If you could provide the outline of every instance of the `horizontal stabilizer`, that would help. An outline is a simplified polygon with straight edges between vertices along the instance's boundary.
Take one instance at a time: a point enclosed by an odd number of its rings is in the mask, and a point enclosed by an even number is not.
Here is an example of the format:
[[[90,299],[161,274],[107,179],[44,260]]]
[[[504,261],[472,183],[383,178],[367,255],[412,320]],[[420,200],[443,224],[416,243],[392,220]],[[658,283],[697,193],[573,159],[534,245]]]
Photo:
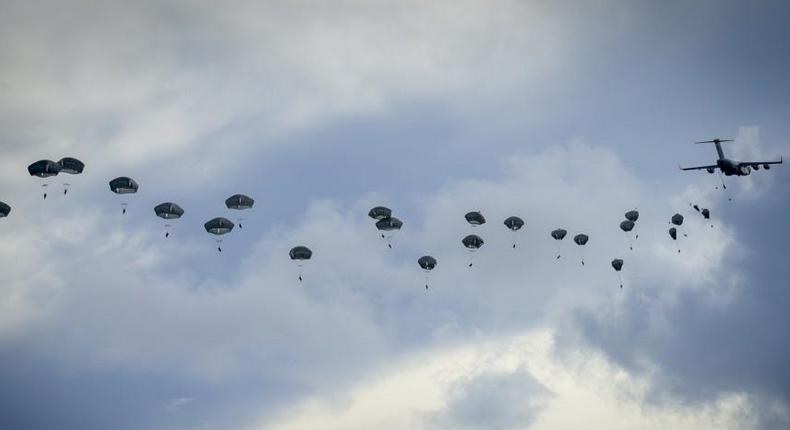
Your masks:
[[[706,141],[702,141],[694,142],[695,144],[708,143],[719,143],[728,142],[732,142],[735,140],[727,139],[714,139],[712,140]]]

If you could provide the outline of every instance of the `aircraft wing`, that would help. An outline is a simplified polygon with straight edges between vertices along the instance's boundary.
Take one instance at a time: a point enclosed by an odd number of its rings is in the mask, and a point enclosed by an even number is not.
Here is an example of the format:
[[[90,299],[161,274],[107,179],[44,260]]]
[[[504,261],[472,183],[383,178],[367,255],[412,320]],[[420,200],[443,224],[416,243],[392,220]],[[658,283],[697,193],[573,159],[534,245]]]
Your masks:
[[[757,166],[759,167],[765,165],[778,164],[782,164],[783,162],[781,156],[779,160],[769,161],[750,161],[742,162],[739,164],[744,165],[748,165],[752,167]]]
[[[679,166],[680,170],[686,171],[691,170],[702,170],[715,169],[719,167],[716,165],[707,165],[703,166],[685,167]]]

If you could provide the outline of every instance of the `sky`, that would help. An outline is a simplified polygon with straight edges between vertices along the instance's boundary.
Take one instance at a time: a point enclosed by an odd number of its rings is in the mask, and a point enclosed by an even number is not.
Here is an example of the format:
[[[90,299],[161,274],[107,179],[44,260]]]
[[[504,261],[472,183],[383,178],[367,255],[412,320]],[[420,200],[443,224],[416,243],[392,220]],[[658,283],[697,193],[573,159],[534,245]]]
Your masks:
[[[18,429],[479,429],[672,428],[683,429],[782,429],[790,427],[789,324],[790,174],[784,166],[727,181],[723,191],[717,175],[678,171],[678,165],[705,165],[715,159],[714,147],[691,143],[716,137],[736,139],[723,148],[732,158],[767,160],[790,154],[790,61],[786,53],[790,8],[783,2],[472,1],[155,1],[4,1],[0,7],[0,199],[13,208],[0,224],[0,427]],[[83,175],[51,178],[45,202],[40,179],[29,176],[25,167],[36,160],[75,156],[87,164]],[[387,205],[405,224],[387,249],[366,212],[375,205]],[[225,236],[221,255],[202,223],[219,215],[235,221],[242,215],[244,227]],[[167,239],[154,205],[173,200],[186,210]],[[109,192],[108,180],[129,175],[141,185],[138,194],[122,198]],[[305,244],[315,252],[300,281],[287,250]],[[256,206],[242,214],[226,209],[223,200],[236,192],[253,196]],[[618,224],[630,209],[640,210],[632,251]],[[485,238],[472,266],[460,239],[471,232]],[[666,234],[674,212],[687,217],[677,243]],[[501,224],[511,214],[524,218],[526,226],[514,235]],[[427,278],[415,261],[430,253],[439,263]],[[481,210],[489,223],[472,229],[462,215]],[[710,223],[689,207],[692,202],[711,209]],[[613,258],[623,258],[622,284],[609,264]],[[562,226],[570,236],[558,244],[548,233]],[[569,239],[579,232],[591,237],[583,249]]]

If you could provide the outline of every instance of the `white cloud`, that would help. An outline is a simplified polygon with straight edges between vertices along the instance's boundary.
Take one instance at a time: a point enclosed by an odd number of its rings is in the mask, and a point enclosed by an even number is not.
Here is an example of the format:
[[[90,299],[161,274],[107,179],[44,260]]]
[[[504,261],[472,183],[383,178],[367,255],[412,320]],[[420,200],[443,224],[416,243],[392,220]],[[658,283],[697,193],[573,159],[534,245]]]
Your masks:
[[[546,330],[537,330],[529,333],[500,338],[477,339],[452,348],[422,350],[381,369],[374,378],[357,383],[346,392],[306,399],[278,419],[249,428],[273,429],[364,429],[368,428],[403,429],[443,428],[448,429],[573,429],[581,426],[618,429],[644,428],[711,429],[753,427],[755,419],[750,398],[742,394],[725,395],[700,407],[673,406],[664,408],[645,406],[644,395],[647,381],[634,377],[591,351],[580,351],[573,361],[559,361],[553,354],[553,332]]]
[[[481,1],[441,2],[361,3],[349,0],[319,7],[313,2],[225,2],[222,8],[212,8],[210,2],[126,3],[48,3],[43,14],[41,4],[14,3],[5,8],[0,28],[0,82],[5,90],[0,106],[6,155],[0,166],[4,181],[11,182],[18,167],[36,159],[68,153],[86,158],[95,173],[162,163],[177,171],[198,164],[204,166],[200,182],[212,178],[249,154],[252,141],[257,151],[278,141],[278,137],[345,115],[376,116],[405,101],[455,98],[461,93],[466,100],[507,94],[515,87],[544,80],[563,59],[563,45],[568,37],[566,27],[552,24],[554,10],[538,4],[509,1],[495,6]],[[179,157],[189,161],[175,165],[171,161]],[[225,157],[212,158],[220,148]]]

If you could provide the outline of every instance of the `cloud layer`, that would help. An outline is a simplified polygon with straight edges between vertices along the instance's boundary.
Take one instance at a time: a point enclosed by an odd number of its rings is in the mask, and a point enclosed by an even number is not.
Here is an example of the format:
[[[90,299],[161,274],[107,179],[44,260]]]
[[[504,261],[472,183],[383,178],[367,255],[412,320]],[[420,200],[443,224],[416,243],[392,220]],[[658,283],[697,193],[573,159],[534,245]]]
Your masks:
[[[775,13],[756,6],[747,13],[721,2],[693,5],[706,26],[671,6],[640,8],[609,2],[592,5],[500,1],[365,3],[233,2],[176,2],[5,4],[0,15],[0,191],[14,211],[0,222],[0,405],[0,428],[161,429],[232,428],[579,428],[786,428],[790,381],[783,377],[790,350],[785,338],[787,226],[786,168],[728,180],[728,194],[715,190],[716,176],[676,173],[676,164],[712,158],[713,151],[686,143],[736,132],[737,144],[726,150],[735,157],[770,157],[785,150],[787,76]],[[42,203],[39,181],[23,170],[33,160],[75,155],[88,164],[84,175],[71,177],[69,196],[60,194],[61,176],[49,181],[51,197]],[[257,199],[243,227],[227,236],[220,256],[201,224],[213,216],[239,217],[222,206],[225,196],[244,191]],[[378,203],[392,207],[405,224],[388,250],[365,214]],[[127,174],[142,184],[124,217],[106,181]],[[172,199],[187,210],[167,241],[152,206]],[[286,252],[297,243],[315,251],[301,282]],[[633,252],[618,225],[625,211],[640,210]],[[415,260],[425,253],[439,259],[428,289]],[[666,234],[670,215],[685,214],[684,235],[676,244]],[[487,241],[473,257],[461,245],[461,238],[472,231]],[[469,210],[482,210],[490,223],[473,229],[462,217]],[[524,217],[527,226],[513,235],[501,223],[510,214]],[[693,201],[712,209],[714,228],[688,206]],[[609,261],[624,258],[623,288]],[[571,234],[559,244],[547,234],[560,226]],[[736,24],[754,40],[734,39],[729,30]],[[570,241],[577,232],[591,236],[584,249]]]

